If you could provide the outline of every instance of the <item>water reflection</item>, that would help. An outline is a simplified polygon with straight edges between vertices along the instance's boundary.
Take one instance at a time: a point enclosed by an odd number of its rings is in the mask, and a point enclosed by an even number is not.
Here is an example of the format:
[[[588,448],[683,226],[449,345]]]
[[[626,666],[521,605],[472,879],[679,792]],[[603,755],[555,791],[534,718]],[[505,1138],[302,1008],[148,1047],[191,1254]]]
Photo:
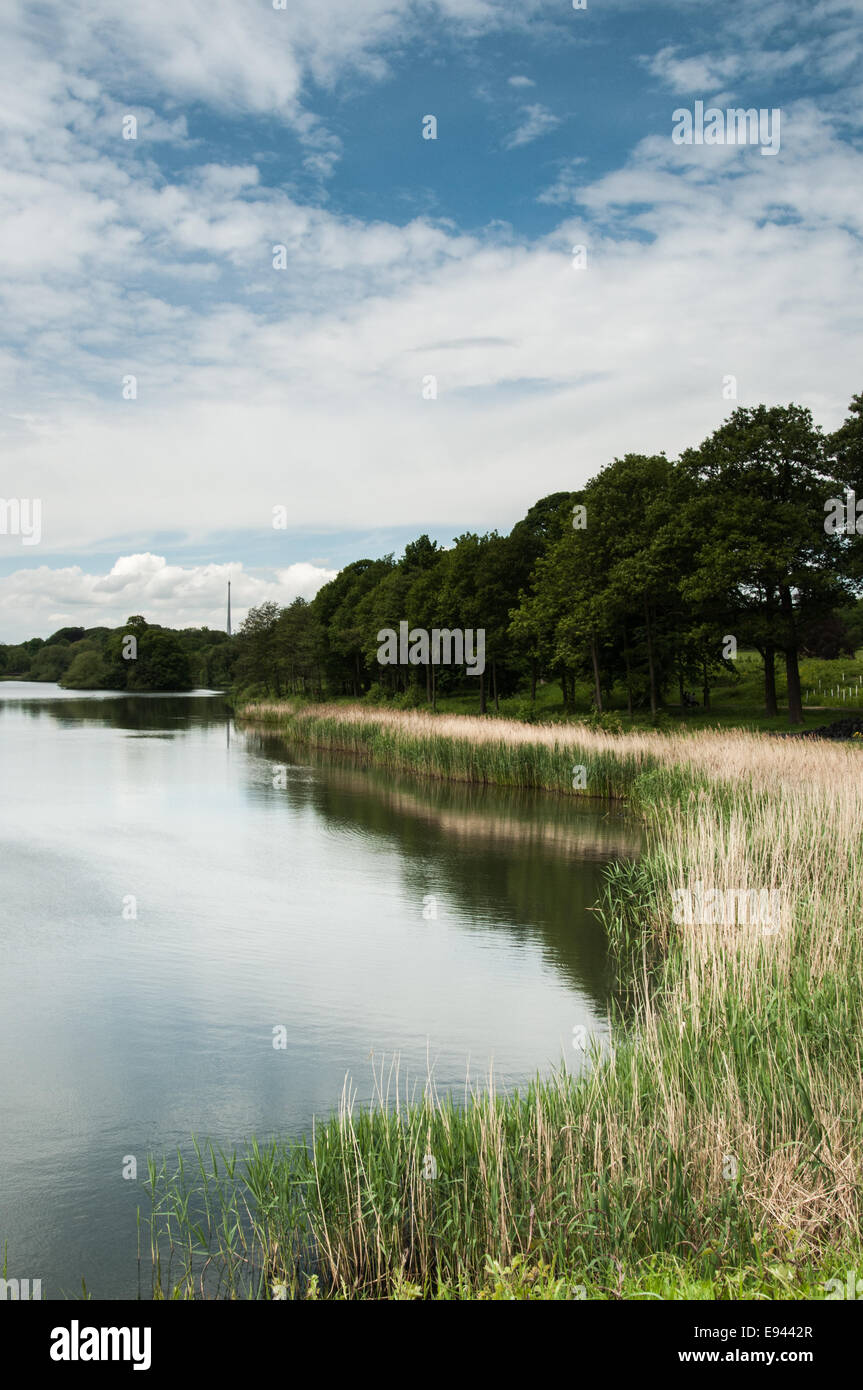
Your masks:
[[[250,1137],[309,1132],[313,1117],[333,1109],[349,1072],[361,1103],[373,1094],[370,1058],[401,1056],[403,1075],[423,1077],[430,1057],[439,1089],[462,1091],[466,1069],[480,1078],[492,1061],[502,1084],[515,1084],[569,1056],[576,1024],[603,1038],[609,989],[602,932],[592,912],[604,859],[638,851],[638,832],[617,816],[561,798],[416,780],[288,744],[269,733],[235,729],[219,695],[137,696],[57,691],[56,687],[0,681],[0,963],[5,991],[0,1023],[0,1241],[8,1239],[12,1277],[41,1277],[49,1296],[79,1290],[83,1274],[94,1296],[132,1297],[136,1289],[136,1211],[141,1191],[121,1178],[124,1156],[163,1152],[197,1134],[233,1149]],[[284,1029],[285,1048],[273,1047],[274,1028]]]
[[[547,794],[421,779],[346,762],[343,755],[291,744],[268,733],[246,732],[247,743],[267,765],[266,774],[253,764],[247,771],[256,795],[305,805],[311,796],[326,822],[394,843],[401,854],[404,890],[414,903],[432,895],[440,915],[442,902],[457,904],[464,931],[507,933],[514,943],[539,942],[545,959],[605,1014],[613,994],[613,975],[609,972],[603,932],[591,910],[599,895],[601,867],[612,858],[635,857],[641,849],[641,830],[618,810]],[[286,788],[273,787],[272,768],[288,763]],[[325,780],[311,775],[316,769],[326,770]]]

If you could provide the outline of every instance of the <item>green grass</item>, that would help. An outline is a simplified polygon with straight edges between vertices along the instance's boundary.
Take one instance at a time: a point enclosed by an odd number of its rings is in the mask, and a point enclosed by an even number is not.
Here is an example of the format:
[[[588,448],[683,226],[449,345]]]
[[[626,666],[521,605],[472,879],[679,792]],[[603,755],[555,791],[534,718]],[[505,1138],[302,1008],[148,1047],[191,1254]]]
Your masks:
[[[733,671],[719,675],[711,688],[711,709],[707,711],[700,707],[680,709],[675,691],[669,690],[663,712],[668,723],[692,729],[737,727],[767,731],[788,730],[787,687],[783,660],[775,660],[778,715],[770,718],[764,714],[763,662],[756,651],[740,650]],[[804,706],[804,724],[811,728],[841,717],[863,716],[863,648],[853,657],[843,657],[835,660],[801,659],[800,669]],[[499,712],[488,699],[488,716],[536,721],[585,719],[593,713],[593,686],[586,681],[576,683],[570,712],[565,710],[560,682],[556,680],[538,685],[533,704],[525,691],[499,699]],[[628,716],[625,687],[616,684],[603,702],[611,725],[627,730],[650,727],[654,721],[648,710]],[[438,697],[437,708],[440,714],[478,714],[480,697],[472,689]],[[416,697],[424,702],[418,707],[426,708],[422,690]],[[693,690],[700,701],[701,689]]]

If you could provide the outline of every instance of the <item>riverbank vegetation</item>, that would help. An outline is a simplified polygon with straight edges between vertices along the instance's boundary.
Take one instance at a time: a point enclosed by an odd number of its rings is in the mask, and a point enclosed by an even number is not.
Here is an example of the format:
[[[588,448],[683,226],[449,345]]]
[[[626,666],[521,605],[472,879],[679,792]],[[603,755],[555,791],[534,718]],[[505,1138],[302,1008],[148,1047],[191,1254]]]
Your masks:
[[[863,848],[863,782],[859,747],[728,731],[615,734],[585,727],[531,728],[519,724],[337,707],[323,711],[260,706],[247,712],[294,737],[360,753],[378,762],[431,775],[547,787],[564,795],[615,794],[646,822],[647,850],[638,861],[612,864],[601,903],[610,944],[630,982],[629,1005],[614,1021],[610,1048],[584,1039],[586,1066],[577,1076],[562,1068],[516,1095],[499,1095],[490,1084],[455,1097],[436,1094],[432,1078],[419,1095],[382,1070],[373,1106],[358,1109],[352,1094],[302,1142],[253,1147],[244,1163],[205,1157],[194,1174],[181,1166],[151,1170],[152,1247],[156,1295],[366,1298],[823,1298],[828,1282],[862,1270],[861,1217],[863,1158],[863,936],[863,884],[854,870]],[[674,893],[697,884],[723,894],[770,893],[778,911],[763,919],[677,921]],[[585,789],[572,790],[573,766],[586,768]]]

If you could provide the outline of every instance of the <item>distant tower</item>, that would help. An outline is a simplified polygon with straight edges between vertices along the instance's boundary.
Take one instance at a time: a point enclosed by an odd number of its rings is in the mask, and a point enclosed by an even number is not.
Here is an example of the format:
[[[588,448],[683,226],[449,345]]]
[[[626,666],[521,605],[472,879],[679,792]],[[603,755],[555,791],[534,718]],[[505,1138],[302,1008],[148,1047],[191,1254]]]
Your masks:
[[[229,579],[228,584],[227,607],[227,635],[232,636],[231,621],[231,583]]]

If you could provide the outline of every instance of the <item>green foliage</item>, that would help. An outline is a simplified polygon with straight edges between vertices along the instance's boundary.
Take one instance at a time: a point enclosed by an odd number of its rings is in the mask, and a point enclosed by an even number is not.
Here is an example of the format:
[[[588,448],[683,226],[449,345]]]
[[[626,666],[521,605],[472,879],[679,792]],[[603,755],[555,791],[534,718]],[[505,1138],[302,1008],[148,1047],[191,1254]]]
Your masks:
[[[167,691],[185,690],[192,687],[190,662],[177,635],[172,632],[161,629],[147,629],[139,637],[137,660],[130,662],[126,686],[130,690]]]
[[[73,659],[59,682],[66,688],[77,689],[98,689],[105,688],[109,673],[109,669],[104,659],[98,650],[82,650]]]
[[[59,641],[54,643],[47,643],[33,657],[30,664],[29,675],[30,680],[58,682],[73,660],[73,649],[67,641]]]

